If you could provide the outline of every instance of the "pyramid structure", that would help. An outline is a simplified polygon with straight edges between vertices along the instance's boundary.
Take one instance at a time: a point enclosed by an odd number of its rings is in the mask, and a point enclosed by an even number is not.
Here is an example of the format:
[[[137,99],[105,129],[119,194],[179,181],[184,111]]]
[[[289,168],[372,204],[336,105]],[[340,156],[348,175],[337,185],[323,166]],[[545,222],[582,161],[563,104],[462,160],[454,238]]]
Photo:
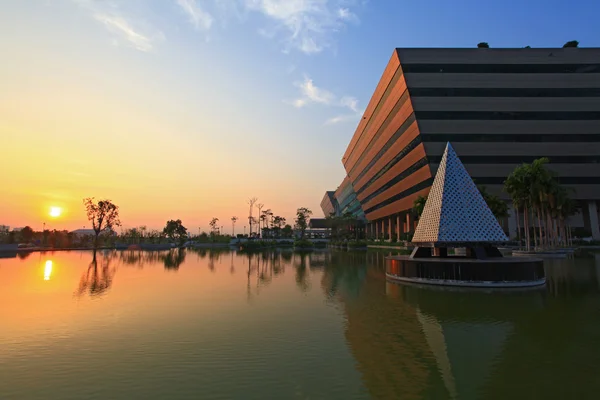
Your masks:
[[[448,142],[413,238],[412,242],[416,244],[443,245],[479,243],[499,243],[508,241],[507,237],[460,160],[449,142]]]

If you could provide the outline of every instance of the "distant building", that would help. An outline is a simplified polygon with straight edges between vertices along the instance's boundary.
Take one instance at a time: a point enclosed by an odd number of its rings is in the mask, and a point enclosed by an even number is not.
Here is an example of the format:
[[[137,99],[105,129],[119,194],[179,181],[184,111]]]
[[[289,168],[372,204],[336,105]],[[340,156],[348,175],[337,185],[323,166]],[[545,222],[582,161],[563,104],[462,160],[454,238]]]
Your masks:
[[[0,233],[8,233],[10,230],[10,226],[6,225],[0,225]]]
[[[78,229],[70,232],[75,238],[79,238],[80,239],[87,236],[95,236],[95,231],[92,229]],[[116,231],[110,230],[112,231],[104,231],[100,233],[100,235],[107,236],[112,236],[116,235]]]

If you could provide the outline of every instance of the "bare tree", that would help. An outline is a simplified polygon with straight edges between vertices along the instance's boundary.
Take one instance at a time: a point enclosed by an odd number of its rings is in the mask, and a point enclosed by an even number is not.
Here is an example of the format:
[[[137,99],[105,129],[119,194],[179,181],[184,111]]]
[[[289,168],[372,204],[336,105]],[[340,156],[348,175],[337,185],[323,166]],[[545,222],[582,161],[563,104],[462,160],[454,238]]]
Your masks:
[[[261,221],[261,212],[264,206],[263,202],[256,205],[256,206],[258,210],[258,217],[257,215],[258,223],[258,233],[262,238]]]
[[[249,214],[248,218],[249,224],[249,237],[253,236],[252,235],[253,212],[254,205],[258,199],[259,198],[253,197],[248,200],[249,208]]]

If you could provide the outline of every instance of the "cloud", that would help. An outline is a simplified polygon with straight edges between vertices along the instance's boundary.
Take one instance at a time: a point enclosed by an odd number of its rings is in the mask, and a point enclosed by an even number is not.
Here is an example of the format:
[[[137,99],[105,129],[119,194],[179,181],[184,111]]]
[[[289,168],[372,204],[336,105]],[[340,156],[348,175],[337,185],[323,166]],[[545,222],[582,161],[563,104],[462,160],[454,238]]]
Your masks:
[[[213,16],[199,7],[195,0],[177,0],[177,3],[189,17],[191,22],[197,30],[209,30],[214,22]]]
[[[319,88],[313,84],[313,80],[306,76],[302,82],[296,82],[294,85],[299,88],[301,93],[302,97],[294,100],[293,103],[297,108],[302,107],[310,103],[317,103],[327,105],[331,105],[335,100],[335,96],[330,92],[324,89]]]
[[[347,22],[358,22],[358,17],[347,8],[341,7],[342,4],[347,4],[350,0],[242,0],[248,10],[258,12],[271,21],[271,27],[261,29],[264,36],[280,37],[285,46],[285,51],[295,48],[306,54],[312,54],[320,52],[333,44],[333,35],[345,27]],[[265,31],[271,35],[264,35]]]
[[[316,86],[311,78],[305,75],[303,81],[294,83],[294,84],[300,91],[300,97],[286,102],[297,108],[302,108],[311,104],[318,104],[348,109],[349,113],[338,115],[328,119],[324,124],[329,125],[359,119],[363,112],[358,106],[358,101],[355,97],[349,96],[344,96],[340,98],[330,91]]]
[[[131,17],[115,3],[107,1],[77,0],[73,0],[73,2],[90,13],[93,18],[100,23],[114,36],[113,43],[118,45],[122,42],[140,51],[147,52],[152,51],[157,43],[165,40],[164,34],[150,26],[144,21]]]

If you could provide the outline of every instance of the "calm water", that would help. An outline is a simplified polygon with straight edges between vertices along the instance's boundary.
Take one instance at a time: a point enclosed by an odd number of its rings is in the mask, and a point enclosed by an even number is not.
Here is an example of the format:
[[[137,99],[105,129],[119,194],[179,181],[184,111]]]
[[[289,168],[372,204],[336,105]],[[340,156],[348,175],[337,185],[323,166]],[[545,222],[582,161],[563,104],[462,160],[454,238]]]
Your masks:
[[[286,252],[249,256],[222,251],[143,253],[130,251],[101,253],[94,265],[90,252],[34,253],[25,258],[0,258],[0,399],[419,399],[533,399],[598,399],[600,390],[600,255],[547,262],[548,283],[545,288],[525,291],[495,292],[407,286],[385,282],[383,253],[321,252],[303,255]]]

